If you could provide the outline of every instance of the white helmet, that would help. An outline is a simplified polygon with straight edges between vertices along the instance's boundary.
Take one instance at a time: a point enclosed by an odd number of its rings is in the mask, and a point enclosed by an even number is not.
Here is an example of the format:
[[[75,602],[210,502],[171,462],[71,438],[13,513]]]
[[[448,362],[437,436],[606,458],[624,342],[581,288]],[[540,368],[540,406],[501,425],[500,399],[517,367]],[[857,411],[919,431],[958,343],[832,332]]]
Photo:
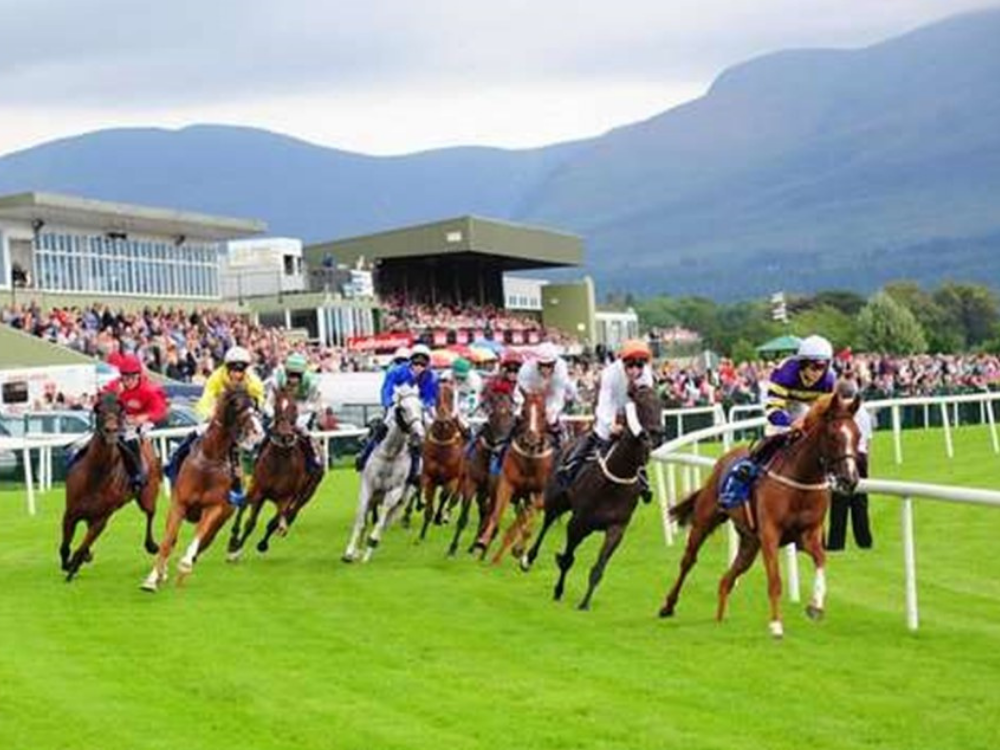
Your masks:
[[[400,346],[402,347],[397,348],[393,355],[392,359],[395,361],[402,360],[408,360],[411,355],[410,349],[404,346]]]
[[[425,344],[415,344],[410,353],[410,357],[411,361],[415,357],[419,356],[424,358],[429,362],[431,358],[431,350]]]
[[[244,364],[248,366],[252,363],[252,358],[250,352],[246,349],[240,346],[232,346],[225,352],[224,361],[225,365],[234,364]]]
[[[536,348],[536,355],[537,361],[541,364],[554,364],[558,358],[558,352],[554,344],[550,342],[545,342]]]
[[[801,340],[797,354],[798,359],[819,360],[832,360],[833,356],[833,349],[831,343],[824,337],[817,335],[813,335]]]

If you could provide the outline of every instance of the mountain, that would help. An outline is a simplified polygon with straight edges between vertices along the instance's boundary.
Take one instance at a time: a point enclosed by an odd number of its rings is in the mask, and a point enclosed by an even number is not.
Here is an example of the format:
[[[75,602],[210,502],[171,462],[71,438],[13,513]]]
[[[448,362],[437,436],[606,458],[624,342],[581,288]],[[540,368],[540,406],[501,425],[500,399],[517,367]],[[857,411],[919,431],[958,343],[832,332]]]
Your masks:
[[[202,125],[175,131],[152,129],[109,130],[57,141],[0,158],[0,193],[40,190],[267,220],[273,234],[299,236],[309,243],[468,213],[550,226],[584,235],[588,268],[603,289],[707,295],[717,299],[743,298],[783,288],[795,292],[839,287],[868,293],[890,278],[913,278],[931,287],[944,278],[974,279],[1000,288],[1000,34],[1000,8],[955,17],[867,48],[855,50],[789,50],[761,57],[724,71],[702,98],[598,138],[523,151],[476,147],[445,149],[395,157],[373,157],[326,148],[260,130]]]

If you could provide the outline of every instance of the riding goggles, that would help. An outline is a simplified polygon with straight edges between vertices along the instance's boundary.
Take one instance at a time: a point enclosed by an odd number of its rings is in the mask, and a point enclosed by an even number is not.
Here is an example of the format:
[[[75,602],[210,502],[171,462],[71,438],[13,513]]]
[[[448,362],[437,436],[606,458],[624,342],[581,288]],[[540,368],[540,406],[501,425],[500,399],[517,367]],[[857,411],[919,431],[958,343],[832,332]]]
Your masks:
[[[625,368],[643,368],[645,365],[645,361],[641,359],[631,358],[623,360],[623,364]]]
[[[244,363],[230,363],[226,365],[228,372],[242,372],[247,371],[248,365]]]

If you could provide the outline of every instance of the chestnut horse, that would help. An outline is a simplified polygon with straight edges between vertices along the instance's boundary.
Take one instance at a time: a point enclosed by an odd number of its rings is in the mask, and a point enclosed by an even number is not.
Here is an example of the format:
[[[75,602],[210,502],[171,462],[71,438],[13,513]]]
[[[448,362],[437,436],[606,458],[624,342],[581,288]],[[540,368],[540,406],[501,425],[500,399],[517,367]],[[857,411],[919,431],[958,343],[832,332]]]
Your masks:
[[[455,502],[465,456],[465,447],[463,432],[455,409],[455,384],[445,379],[440,385],[434,416],[423,442],[422,453],[421,491],[423,496],[424,520],[420,535],[422,541],[431,523],[441,525],[446,508],[450,508]],[[437,511],[434,506],[435,491],[441,488]]]
[[[685,578],[696,561],[698,551],[708,535],[727,519],[732,519],[739,536],[739,547],[735,558],[719,583],[716,619],[723,620],[728,597],[738,577],[751,566],[758,552],[762,551],[767,576],[770,605],[770,633],[780,639],[784,633],[779,605],[782,586],[778,558],[778,547],[794,542],[811,556],[815,569],[813,594],[806,611],[811,618],[818,619],[823,616],[826,585],[822,526],[830,501],[831,481],[837,490],[852,491],[858,482],[857,455],[859,431],[853,417],[860,404],[860,399],[843,397],[838,386],[838,392],[820,398],[806,414],[801,433],[782,449],[757,481],[748,504],[723,511],[717,500],[721,481],[734,461],[747,455],[746,447],[735,448],[717,461],[707,483],[671,510],[671,516],[682,525],[691,524],[679,575],[659,613],[661,617],[672,616]]]
[[[471,502],[475,498],[479,514],[478,538],[488,520],[494,499],[498,476],[493,470],[493,466],[504,443],[508,438],[514,421],[514,407],[512,397],[506,394],[491,394],[483,399],[483,408],[488,416],[487,421],[476,438],[471,453],[465,460],[459,486],[461,508],[453,539],[448,551],[450,557],[457,552],[460,538],[467,524]],[[468,551],[473,551],[475,544]]]
[[[178,537],[181,524],[185,519],[196,524],[194,537],[178,564],[179,582],[192,572],[197,557],[208,548],[218,531],[235,510],[228,497],[232,483],[234,453],[239,447],[249,451],[259,439],[262,432],[254,400],[243,387],[230,387],[218,400],[213,417],[204,434],[192,445],[190,453],[181,465],[172,487],[170,509],[164,534],[154,566],[140,587],[154,593],[167,576],[167,563]]]
[[[556,452],[549,435],[546,421],[545,394],[541,392],[526,393],[519,424],[514,428],[502,465],[494,502],[488,519],[477,540],[475,547],[481,550],[481,557],[485,557],[486,550],[493,538],[507,507],[511,500],[525,499],[517,518],[505,534],[500,548],[491,560],[495,565],[518,536],[522,545],[529,531],[529,519],[534,510],[543,507],[545,489],[555,464]]]
[[[307,469],[306,453],[300,442],[311,438],[301,435],[297,429],[298,415],[297,402],[288,390],[278,390],[274,398],[274,418],[267,437],[255,463],[250,487],[245,504],[239,508],[234,521],[228,548],[229,560],[238,559],[247,540],[255,528],[264,500],[271,499],[276,506],[276,513],[267,525],[264,537],[257,543],[257,550],[262,553],[268,551],[270,537],[276,532],[281,536],[285,535],[302,508],[312,497],[324,474],[323,468],[312,474]],[[242,515],[249,506],[251,512],[245,527],[241,528]]]
[[[63,519],[63,534],[60,549],[61,565],[69,582],[76,575],[82,564],[92,559],[92,546],[105,527],[112,513],[133,497],[146,516],[145,549],[153,555],[158,549],[152,535],[152,525],[162,474],[161,465],[149,440],[142,440],[140,444],[141,459],[146,469],[147,481],[137,495],[132,491],[119,446],[119,437],[125,418],[123,406],[115,393],[102,394],[94,412],[95,432],[82,452],[70,468],[65,481],[66,503]],[[80,546],[70,555],[71,545],[77,524],[81,521],[87,521],[87,532]]]
[[[560,600],[563,594],[566,576],[574,561],[574,553],[578,545],[593,531],[605,531],[605,538],[596,562],[590,571],[588,589],[578,608],[582,610],[589,609],[592,596],[603,575],[605,567],[621,541],[635,509],[642,489],[640,473],[647,463],[651,449],[657,443],[662,433],[662,407],[655,389],[646,385],[630,389],[630,400],[625,411],[625,430],[604,455],[598,455],[584,465],[568,487],[552,481],[546,491],[544,524],[532,547],[521,559],[522,570],[529,570],[537,556],[546,532],[555,520],[567,511],[573,511],[567,527],[565,551],[555,556],[560,573],[554,589],[554,600]]]

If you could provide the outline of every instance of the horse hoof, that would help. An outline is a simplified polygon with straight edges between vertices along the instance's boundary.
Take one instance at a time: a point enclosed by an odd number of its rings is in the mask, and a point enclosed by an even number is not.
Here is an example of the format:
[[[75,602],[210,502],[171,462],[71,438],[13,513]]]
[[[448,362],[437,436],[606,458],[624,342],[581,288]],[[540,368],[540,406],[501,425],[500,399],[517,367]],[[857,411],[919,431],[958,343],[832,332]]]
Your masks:
[[[526,573],[530,571],[532,564],[527,554],[525,554],[520,557],[519,562],[519,566],[522,571]]]
[[[349,564],[355,562],[355,558],[353,554],[346,553],[341,556],[341,562]]]
[[[193,563],[182,559],[178,562],[177,567],[178,572],[181,576],[185,576],[190,575],[193,570]]]
[[[824,611],[823,609],[812,604],[809,604],[806,608],[806,614],[811,620],[818,621],[822,620],[824,616]]]
[[[148,554],[157,554],[159,550],[159,546],[155,543],[150,543],[145,545],[145,549]]]
[[[234,563],[239,562],[242,557],[242,548],[237,548],[239,549],[228,551],[226,558],[227,562]]]
[[[266,553],[269,548],[269,544],[262,539],[256,546],[257,551],[261,553]]]
[[[580,611],[589,611],[590,609],[590,604],[587,602],[582,602],[578,605],[577,610]]]
[[[781,621],[773,621],[769,623],[769,631],[771,635],[774,639],[778,640],[782,639],[784,634],[783,629],[783,625]]]
[[[407,529],[411,528],[411,520],[408,516],[404,516],[400,521],[401,528]]]
[[[672,606],[665,605],[659,609],[658,616],[661,618],[665,618],[673,616],[674,610]]]
[[[153,572],[141,583],[140,588],[142,590],[151,593],[156,593],[158,590],[158,585],[159,581],[155,572]]]

